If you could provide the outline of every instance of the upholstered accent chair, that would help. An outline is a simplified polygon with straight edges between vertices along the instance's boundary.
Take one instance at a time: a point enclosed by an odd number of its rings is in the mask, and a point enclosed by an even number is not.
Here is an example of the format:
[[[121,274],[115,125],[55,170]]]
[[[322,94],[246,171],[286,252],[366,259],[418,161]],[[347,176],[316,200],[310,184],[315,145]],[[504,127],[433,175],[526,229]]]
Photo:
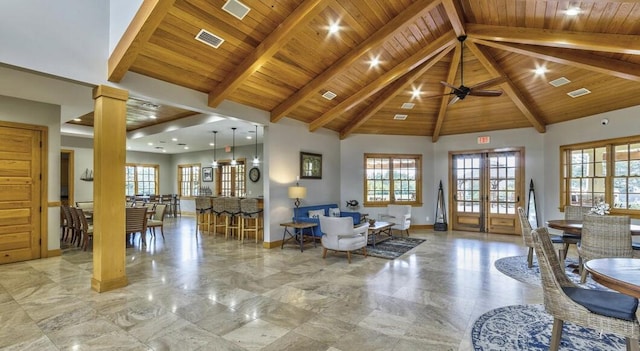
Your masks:
[[[334,217],[320,216],[319,220],[323,230],[323,234],[321,241],[323,248],[323,258],[326,258],[327,250],[342,251],[347,253],[348,262],[351,263],[351,251],[362,249],[365,257],[369,224],[365,223],[359,226],[354,228],[353,222],[353,218],[349,217]]]
[[[639,345],[640,327],[637,316],[638,299],[616,292],[582,288],[574,284],[567,276],[564,268],[555,254],[553,244],[550,239],[547,228],[538,228],[532,232],[535,250],[539,263],[543,289],[545,310],[554,317],[550,346],[550,350],[554,351],[558,350],[562,335],[563,324],[566,321],[596,330],[614,333],[626,338],[627,350],[639,351]]]
[[[588,271],[584,268],[584,263],[589,260],[599,258],[612,258],[616,257],[627,258],[633,257],[632,238],[630,228],[630,218],[627,216],[620,216],[588,214],[584,216],[581,241],[578,245],[578,251],[580,259],[580,263],[581,283],[585,283]]]
[[[387,213],[379,216],[380,221],[391,222],[395,224],[391,229],[393,230],[406,231],[408,237],[409,233],[408,229],[410,228],[411,220],[411,205],[404,205],[388,204],[387,207]]]
[[[524,245],[528,247],[528,254],[527,258],[528,268],[532,268],[533,262],[534,245],[533,240],[532,233],[532,228],[526,214],[524,209],[522,207],[518,207],[518,213],[521,227],[521,231],[523,239]],[[564,260],[564,256],[563,252],[564,248],[564,243],[562,237],[555,235],[550,235],[551,239],[554,244],[557,244],[558,253],[560,260]]]

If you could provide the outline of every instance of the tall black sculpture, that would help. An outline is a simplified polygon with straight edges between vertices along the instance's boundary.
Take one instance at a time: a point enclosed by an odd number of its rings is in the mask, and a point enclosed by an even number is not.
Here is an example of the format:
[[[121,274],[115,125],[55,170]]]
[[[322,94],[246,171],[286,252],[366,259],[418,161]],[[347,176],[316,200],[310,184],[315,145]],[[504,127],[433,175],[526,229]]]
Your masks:
[[[440,181],[438,192],[437,203],[435,216],[434,231],[447,231],[448,229],[445,206],[442,182]]]
[[[531,178],[530,184],[529,195],[527,207],[527,217],[530,224],[533,229],[538,228],[538,219],[536,203],[535,197],[534,184]]]

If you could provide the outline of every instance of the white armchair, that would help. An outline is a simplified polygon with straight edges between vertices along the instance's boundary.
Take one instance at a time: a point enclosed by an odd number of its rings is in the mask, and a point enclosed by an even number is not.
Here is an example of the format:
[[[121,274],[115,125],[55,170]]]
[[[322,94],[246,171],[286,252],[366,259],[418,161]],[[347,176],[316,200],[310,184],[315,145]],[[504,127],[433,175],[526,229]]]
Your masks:
[[[320,226],[324,234],[321,239],[323,247],[323,258],[326,258],[327,250],[342,251],[347,251],[348,262],[351,263],[351,251],[355,250],[362,249],[365,257],[367,253],[366,250],[369,223],[365,223],[359,226],[354,228],[352,217],[331,217],[319,216]]]
[[[408,229],[410,228],[411,220],[411,205],[400,205],[388,204],[387,207],[387,213],[383,214],[379,217],[381,221],[390,222],[394,223],[393,229],[402,231],[406,231],[408,237],[409,233]]]

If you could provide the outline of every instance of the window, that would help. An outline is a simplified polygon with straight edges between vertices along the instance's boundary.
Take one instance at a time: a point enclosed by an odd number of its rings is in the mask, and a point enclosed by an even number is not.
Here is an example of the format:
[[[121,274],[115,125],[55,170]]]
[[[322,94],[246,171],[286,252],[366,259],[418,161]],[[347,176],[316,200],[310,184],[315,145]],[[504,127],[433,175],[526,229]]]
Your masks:
[[[130,164],[126,164],[125,169],[126,181],[125,179],[126,195],[128,196],[141,195],[151,195],[159,193],[158,185],[159,183],[158,179],[159,169],[159,165]]]
[[[601,202],[609,203],[612,208],[612,213],[634,215],[640,216],[640,137],[631,139],[625,138],[584,144],[564,146],[560,147],[561,153],[562,170],[561,185],[561,208],[566,205],[591,207]]]
[[[194,197],[199,195],[200,181],[200,164],[188,164],[184,165],[178,165],[178,189],[180,197]]]
[[[217,186],[219,196],[246,196],[246,186],[245,159],[238,159],[235,167],[231,166],[230,161],[219,161],[216,171],[216,188]]]
[[[365,206],[385,206],[388,204],[406,204],[417,205],[421,204],[421,155],[402,155],[380,154],[365,154],[364,157],[366,171],[364,180]]]

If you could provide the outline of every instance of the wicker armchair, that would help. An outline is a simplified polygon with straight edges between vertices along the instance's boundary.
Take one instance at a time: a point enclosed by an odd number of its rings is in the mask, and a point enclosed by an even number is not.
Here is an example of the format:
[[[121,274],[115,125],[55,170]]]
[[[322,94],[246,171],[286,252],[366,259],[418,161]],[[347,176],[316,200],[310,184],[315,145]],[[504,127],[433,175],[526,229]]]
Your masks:
[[[581,241],[578,247],[578,251],[580,258],[580,263],[581,283],[586,282],[587,271],[583,266],[586,261],[598,258],[611,258],[616,257],[629,258],[633,257],[632,239],[630,228],[630,218],[627,216],[618,216],[584,215]]]
[[[527,256],[528,268],[532,268],[533,262],[534,245],[533,240],[532,233],[532,228],[526,214],[524,209],[522,207],[518,207],[518,212],[524,245],[528,247],[528,254]],[[551,239],[554,244],[560,244],[557,245],[558,253],[560,260],[564,260],[565,255],[563,238],[556,235],[552,235]]]
[[[573,323],[600,331],[606,331],[626,337],[627,350],[640,351],[638,340],[640,333],[637,315],[638,299],[615,292],[580,288],[570,281],[554,252],[554,248],[549,236],[547,228],[540,228],[532,231],[535,250],[539,263],[543,289],[545,310],[554,317],[551,340],[550,350],[558,350],[561,338],[564,321]]]
[[[590,212],[591,208],[583,206],[564,206],[564,218],[567,220],[578,220],[582,221],[584,216]],[[569,245],[574,244],[576,245],[580,242],[581,236],[570,233],[563,233],[563,237],[565,244],[565,254],[568,253]]]

